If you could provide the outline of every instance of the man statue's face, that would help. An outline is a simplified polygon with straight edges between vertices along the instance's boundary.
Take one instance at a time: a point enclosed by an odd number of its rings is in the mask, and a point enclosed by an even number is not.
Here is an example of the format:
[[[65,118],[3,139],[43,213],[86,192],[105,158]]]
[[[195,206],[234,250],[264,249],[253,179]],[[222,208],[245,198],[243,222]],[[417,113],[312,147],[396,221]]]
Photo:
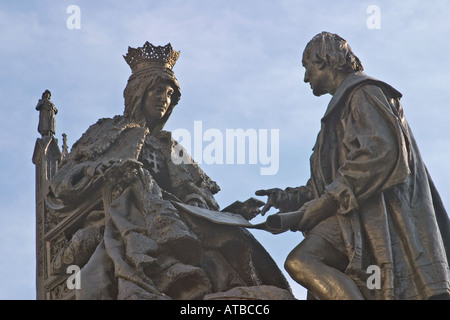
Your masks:
[[[326,66],[322,64],[315,63],[311,61],[307,60],[303,60],[302,62],[305,69],[304,83],[310,83],[310,85],[314,95],[319,96],[323,95],[330,92],[331,74],[330,69]]]
[[[167,82],[163,82],[158,84],[153,88],[149,90],[144,98],[142,110],[145,115],[147,119],[161,119],[166,114],[167,110],[170,105],[172,96],[174,90],[171,84]]]

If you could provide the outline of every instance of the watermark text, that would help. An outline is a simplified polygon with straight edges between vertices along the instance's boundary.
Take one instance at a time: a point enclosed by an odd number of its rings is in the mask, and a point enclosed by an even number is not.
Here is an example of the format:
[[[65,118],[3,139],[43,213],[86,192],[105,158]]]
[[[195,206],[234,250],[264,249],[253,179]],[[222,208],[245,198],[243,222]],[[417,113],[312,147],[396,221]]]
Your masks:
[[[69,265],[67,269],[66,274],[71,274],[66,281],[67,286],[69,290],[76,289],[81,289],[81,277],[80,270],[79,266],[75,265]]]
[[[66,19],[66,25],[69,30],[80,29],[81,29],[81,10],[79,6],[77,5],[69,5],[66,10],[66,13],[71,15]]]
[[[366,273],[371,274],[368,278],[366,282],[367,288],[371,290],[376,289],[380,289],[381,287],[381,274],[380,267],[379,267],[375,265],[370,265],[367,269]]]
[[[367,7],[366,13],[371,15],[367,18],[366,22],[366,25],[368,29],[381,29],[381,11],[379,6],[377,5],[371,5]]]
[[[202,121],[194,121],[193,135],[189,130],[182,128],[177,129],[172,132],[172,136],[181,144],[175,146],[172,155],[172,160],[175,164],[188,163],[192,160],[188,155],[190,153],[198,164],[240,164],[261,165],[260,172],[261,175],[274,175],[278,173],[279,167],[279,129],[226,129],[225,132],[215,128],[211,128],[204,130]]]

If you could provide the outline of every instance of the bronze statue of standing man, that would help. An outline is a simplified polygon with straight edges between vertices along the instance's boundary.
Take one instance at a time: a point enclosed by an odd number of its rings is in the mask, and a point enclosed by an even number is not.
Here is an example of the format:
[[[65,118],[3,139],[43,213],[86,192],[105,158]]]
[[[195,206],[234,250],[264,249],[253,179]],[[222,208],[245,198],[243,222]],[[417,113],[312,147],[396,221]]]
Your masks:
[[[268,201],[262,211],[263,215],[273,206],[281,211],[268,217],[267,222],[277,233],[288,230],[304,232],[305,238],[287,257],[285,267],[292,278],[305,287],[315,299],[450,299],[450,274],[449,267],[450,245],[450,222],[442,202],[424,163],[400,103],[401,93],[389,85],[364,74],[362,65],[346,41],[336,34],[322,32],[314,37],[305,48],[302,61],[305,71],[304,81],[310,84],[314,95],[319,96],[329,93],[332,98],[321,121],[321,127],[310,161],[311,177],[305,186],[282,189],[259,190],[255,194],[268,196]],[[379,286],[368,285],[371,275],[368,270],[379,270]]]
[[[51,136],[55,134],[55,115],[57,114],[58,110],[50,100],[51,96],[51,92],[49,90],[45,90],[45,91],[42,95],[42,97],[37,104],[36,108],[40,113],[39,117],[38,132],[43,136]]]

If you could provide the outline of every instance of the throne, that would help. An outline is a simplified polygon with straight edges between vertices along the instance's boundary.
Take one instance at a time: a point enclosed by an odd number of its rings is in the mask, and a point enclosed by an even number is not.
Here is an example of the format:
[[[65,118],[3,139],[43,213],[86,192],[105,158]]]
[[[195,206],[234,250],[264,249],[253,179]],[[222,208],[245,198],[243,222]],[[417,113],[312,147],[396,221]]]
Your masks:
[[[61,263],[59,254],[62,249],[66,247],[73,235],[82,225],[87,215],[97,210],[101,210],[103,203],[101,190],[91,195],[85,201],[75,208],[60,208],[57,203],[48,202],[47,196],[51,179],[57,171],[59,163],[67,152],[66,138],[63,133],[63,146],[61,151],[58,146],[58,140],[52,135],[44,136],[37,138],[32,159],[36,169],[36,296],[38,300],[66,300],[75,298],[75,292],[68,283],[76,274],[76,269],[68,268],[67,264]],[[81,268],[81,264],[76,267]]]

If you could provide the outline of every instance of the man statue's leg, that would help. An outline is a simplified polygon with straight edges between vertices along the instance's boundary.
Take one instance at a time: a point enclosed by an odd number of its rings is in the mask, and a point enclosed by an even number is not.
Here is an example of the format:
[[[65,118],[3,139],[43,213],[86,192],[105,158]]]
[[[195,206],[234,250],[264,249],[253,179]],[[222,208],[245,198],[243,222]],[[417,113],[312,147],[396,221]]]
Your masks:
[[[285,268],[291,277],[297,282],[306,288],[316,297],[321,300],[363,300],[364,298],[355,283],[343,272],[347,266],[348,262],[348,258],[342,253],[337,250],[333,245],[317,235],[309,234],[288,256],[285,263]]]

